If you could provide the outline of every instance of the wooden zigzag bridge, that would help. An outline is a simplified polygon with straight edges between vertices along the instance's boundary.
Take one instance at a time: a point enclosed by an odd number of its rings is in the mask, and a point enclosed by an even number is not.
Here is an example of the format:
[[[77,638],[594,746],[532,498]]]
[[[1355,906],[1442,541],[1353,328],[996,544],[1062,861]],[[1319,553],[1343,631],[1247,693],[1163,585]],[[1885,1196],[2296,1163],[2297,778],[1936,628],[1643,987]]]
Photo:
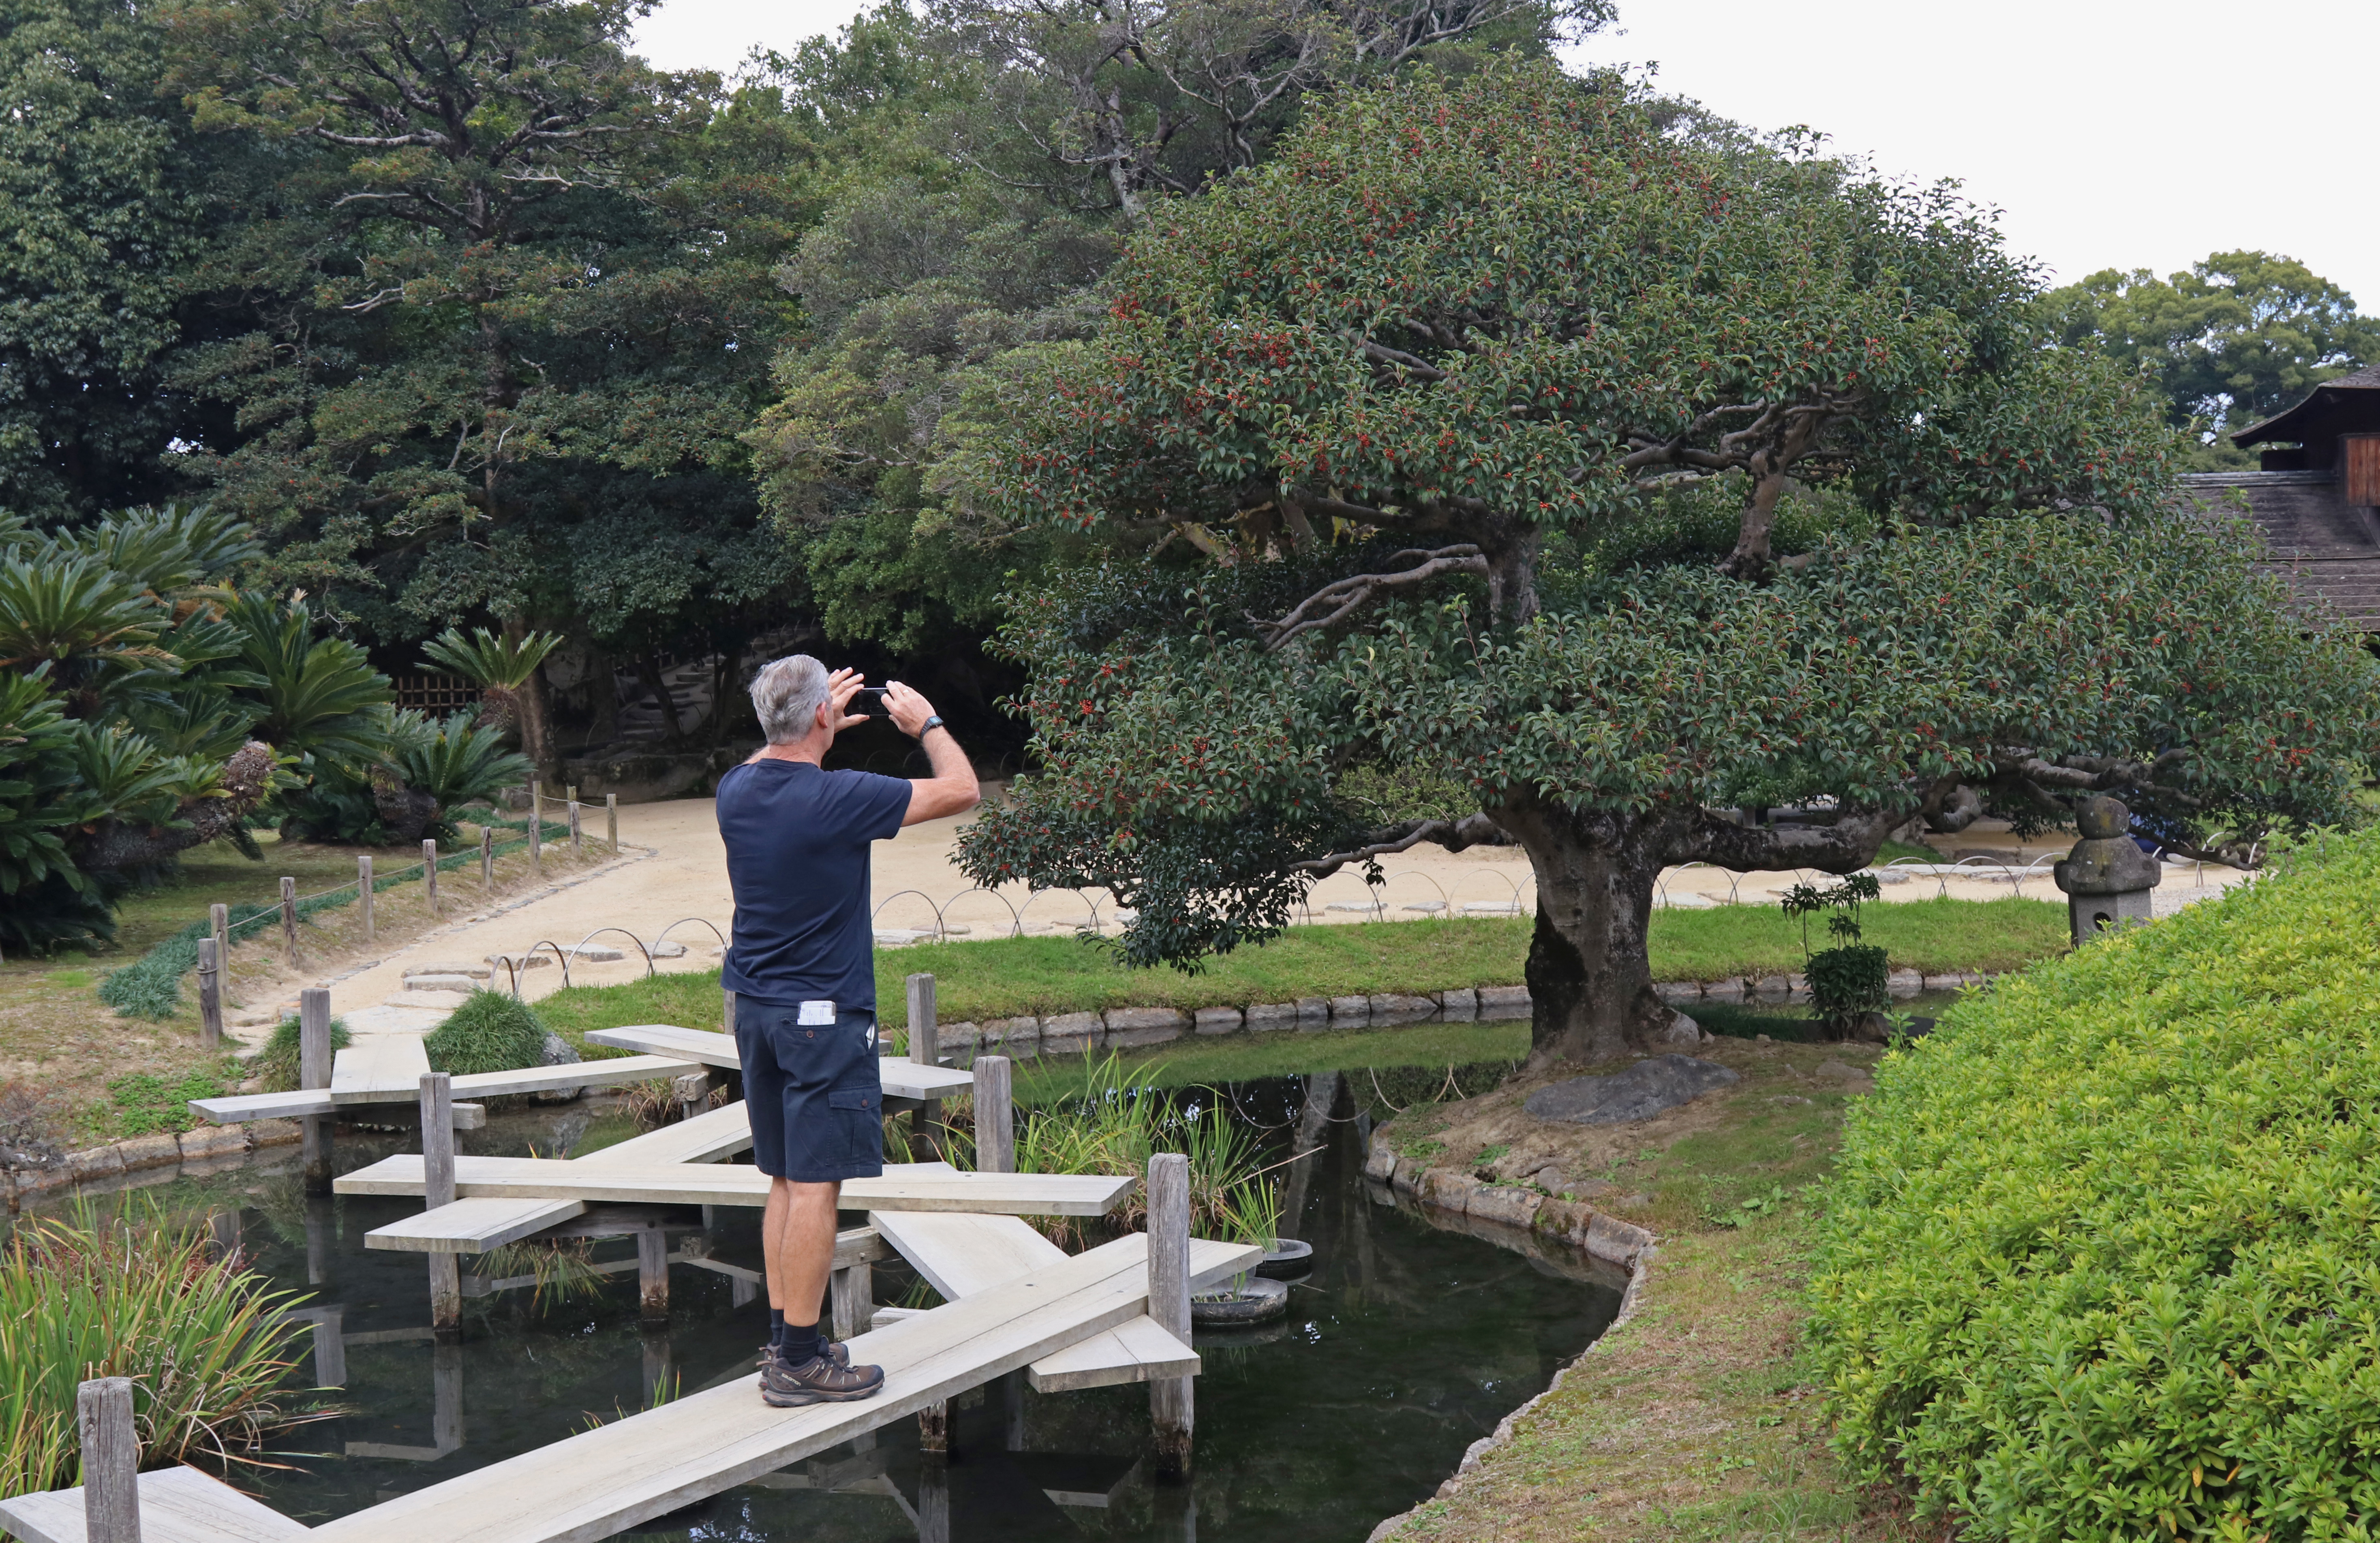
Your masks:
[[[140,1474],[128,1379],[83,1383],[79,1418],[86,1486],[0,1500],[0,1524],[27,1543],[261,1543],[301,1537],[340,1543],[592,1543],[917,1415],[931,1447],[951,1398],[1017,1371],[1040,1392],[1148,1382],[1160,1471],[1186,1472],[1193,1422],[1190,1296],[1196,1290],[1253,1269],[1260,1248],[1190,1237],[1188,1161],[1178,1153],[1154,1156],[1148,1172],[1149,1228],[1070,1257],[1022,1218],[1107,1215],[1128,1197],[1137,1176],[1015,1174],[1009,1061],[988,1055],[962,1072],[934,1063],[929,982],[911,1058],[880,1061],[886,1106],[925,1110],[963,1089],[976,1098],[978,1169],[965,1173],[941,1162],[888,1165],[882,1177],[844,1183],[843,1208],[866,1212],[866,1224],[838,1234],[830,1298],[833,1332],[856,1360],[883,1367],[884,1389],[869,1401],[772,1410],[760,1401],[754,1373],[310,1528],[188,1465]],[[300,1019],[320,1043],[305,1092],[203,1101],[208,1118],[252,1119],[251,1104],[309,1121],[309,1176],[328,1176],[328,1138],[311,1132],[350,1104],[392,1104],[408,1092],[420,1119],[422,1152],[395,1155],[335,1179],[335,1193],[424,1197],[425,1210],[367,1235],[367,1246],[426,1255],[434,1332],[460,1333],[459,1258],[532,1237],[635,1236],[647,1314],[666,1309],[667,1217],[682,1206],[763,1206],[770,1181],[752,1166],[723,1163],[752,1144],[745,1105],[725,1104],[605,1149],[571,1160],[458,1156],[453,1130],[476,1123],[453,1095],[677,1076],[737,1065],[730,1035],[661,1025],[601,1031],[589,1040],[642,1053],[628,1058],[471,1079],[430,1072],[411,1050],[382,1043],[329,1056],[327,995],[309,993]],[[946,1299],[930,1310],[873,1308],[871,1261],[900,1256]]]

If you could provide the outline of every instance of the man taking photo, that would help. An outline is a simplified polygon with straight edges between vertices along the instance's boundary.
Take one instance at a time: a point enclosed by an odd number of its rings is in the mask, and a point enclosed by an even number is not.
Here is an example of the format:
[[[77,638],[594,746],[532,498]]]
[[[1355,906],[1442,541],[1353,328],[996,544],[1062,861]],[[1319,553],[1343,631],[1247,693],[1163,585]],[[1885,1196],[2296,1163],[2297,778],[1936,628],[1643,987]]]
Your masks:
[[[850,1365],[845,1348],[824,1338],[819,1318],[832,1263],[841,1181],[881,1175],[881,1107],[872,948],[869,847],[906,826],[966,812],[980,801],[970,763],[924,696],[895,681],[882,689],[882,703],[894,726],[921,741],[933,776],[913,780],[821,766],[838,731],[868,721],[848,709],[865,686],[861,675],[796,654],[761,668],[749,690],[768,745],[722,778],[715,802],[735,908],[722,983],[735,995],[735,1026],[758,1165],[773,1178],[762,1223],[771,1338],[761,1357],[761,1397],[773,1407],[865,1400],[882,1389],[881,1368]]]

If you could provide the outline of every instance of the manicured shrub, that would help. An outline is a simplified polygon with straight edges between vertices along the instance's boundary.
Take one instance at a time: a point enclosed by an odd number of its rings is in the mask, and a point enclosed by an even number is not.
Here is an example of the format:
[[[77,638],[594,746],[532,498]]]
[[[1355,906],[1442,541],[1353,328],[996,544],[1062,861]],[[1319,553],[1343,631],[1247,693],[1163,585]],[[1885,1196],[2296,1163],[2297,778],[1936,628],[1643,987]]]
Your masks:
[[[424,1048],[433,1069],[459,1075],[517,1069],[541,1064],[548,1031],[533,1009],[507,994],[482,988],[472,991],[459,1007],[424,1040]]]
[[[1962,1537],[2020,1539],[2366,1538],[2380,1510],[2380,1053],[2372,1029],[2380,970],[2380,835],[2301,849],[2274,875],[2147,928],[2118,934],[1961,1000],[1931,1036],[1892,1053],[1850,1121],[1811,1286],[1816,1354],[1830,1391],[1838,1446],[1862,1477],[1906,1477],[1929,1511],[1953,1513]]]

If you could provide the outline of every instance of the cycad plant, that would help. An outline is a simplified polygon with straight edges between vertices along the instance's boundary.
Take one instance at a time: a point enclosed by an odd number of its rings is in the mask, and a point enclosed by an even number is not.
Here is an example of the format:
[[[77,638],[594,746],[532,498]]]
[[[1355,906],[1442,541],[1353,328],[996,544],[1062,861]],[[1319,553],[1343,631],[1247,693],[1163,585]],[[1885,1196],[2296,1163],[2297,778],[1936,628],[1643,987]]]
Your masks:
[[[527,633],[516,638],[476,627],[468,638],[457,628],[451,628],[423,645],[424,658],[432,666],[471,681],[481,689],[480,723],[499,731],[516,731],[531,759],[542,761],[544,746],[541,717],[529,684],[539,665],[565,640],[558,633]]]

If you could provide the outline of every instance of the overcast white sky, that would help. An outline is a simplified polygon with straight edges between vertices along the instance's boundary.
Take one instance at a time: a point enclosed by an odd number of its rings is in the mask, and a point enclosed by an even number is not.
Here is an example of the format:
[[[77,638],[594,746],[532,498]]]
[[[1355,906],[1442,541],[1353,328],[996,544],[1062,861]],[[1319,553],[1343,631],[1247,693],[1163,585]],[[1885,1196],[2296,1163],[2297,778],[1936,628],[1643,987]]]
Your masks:
[[[2214,251],[2254,247],[2295,257],[2354,294],[2364,312],[2380,311],[2380,175],[2374,171],[2374,65],[2380,60],[2380,0],[2292,0],[2265,8],[2228,0],[1621,0],[1621,27],[1579,50],[1592,63],[1658,63],[1661,86],[1762,129],[1803,123],[1895,175],[1962,178],[1970,197],[2002,209],[2011,247],[2039,257],[2064,281],[2109,266],[2173,271]],[[661,66],[732,68],[756,42],[784,50],[805,37],[839,29],[861,7],[851,0],[666,0],[637,33],[646,55]]]

